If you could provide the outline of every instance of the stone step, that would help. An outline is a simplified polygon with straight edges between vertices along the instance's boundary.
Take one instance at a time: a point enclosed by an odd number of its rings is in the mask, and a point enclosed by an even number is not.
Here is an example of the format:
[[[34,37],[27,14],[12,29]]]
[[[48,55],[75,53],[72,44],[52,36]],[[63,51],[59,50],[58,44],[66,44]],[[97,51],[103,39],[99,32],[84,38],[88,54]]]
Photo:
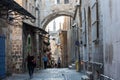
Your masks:
[[[87,75],[83,75],[81,78],[81,80],[90,80],[90,79]]]

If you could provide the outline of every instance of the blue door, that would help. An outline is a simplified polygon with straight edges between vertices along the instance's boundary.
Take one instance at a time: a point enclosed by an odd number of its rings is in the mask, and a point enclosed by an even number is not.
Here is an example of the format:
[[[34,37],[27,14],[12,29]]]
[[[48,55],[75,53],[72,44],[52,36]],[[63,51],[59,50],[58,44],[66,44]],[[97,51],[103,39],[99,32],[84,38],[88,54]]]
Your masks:
[[[6,73],[5,66],[5,36],[4,35],[0,35],[0,78],[4,78]]]

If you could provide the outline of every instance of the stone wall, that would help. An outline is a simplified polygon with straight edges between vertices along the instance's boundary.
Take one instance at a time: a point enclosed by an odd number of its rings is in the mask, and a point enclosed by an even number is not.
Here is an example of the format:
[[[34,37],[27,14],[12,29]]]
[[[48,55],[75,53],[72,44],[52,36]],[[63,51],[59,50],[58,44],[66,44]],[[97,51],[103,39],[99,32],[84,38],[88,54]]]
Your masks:
[[[74,10],[74,6],[76,2],[73,0],[69,0],[69,3],[68,4],[64,4],[64,1],[62,0],[59,1],[62,3],[58,4],[54,1],[52,0],[47,1],[49,0],[42,0],[41,3],[41,7],[40,5],[41,8],[40,13],[41,11],[40,17],[41,15],[41,25],[42,23],[41,28],[45,28],[48,23],[55,18],[62,15],[65,15],[73,17]]]
[[[84,72],[89,71],[91,71],[93,74],[94,79],[96,80],[98,77],[99,79],[98,74],[102,74],[103,72],[103,34],[102,19],[100,11],[101,11],[100,5],[101,3],[97,0],[84,0],[80,1],[82,2],[79,9],[80,9],[80,13],[78,12],[76,12],[75,19],[75,21],[78,26],[78,24],[81,26],[79,26],[80,31],[79,35],[80,43],[81,50],[80,48],[80,54],[82,54],[81,61],[82,59],[83,64],[82,68]],[[81,23],[79,24],[79,20],[80,20]],[[79,16],[76,15],[81,15]],[[79,19],[77,18],[81,18]]]
[[[5,58],[6,59],[5,63],[6,61],[5,65],[6,63],[5,69],[6,67],[6,72],[10,72],[11,70],[11,66],[12,68],[11,63],[11,50],[12,52],[11,47],[12,47],[11,42],[12,44],[11,39],[11,28],[9,24],[8,25],[7,20],[0,18],[0,35],[5,35],[5,55],[6,53]]]
[[[119,55],[120,49],[120,25],[119,27],[120,23],[120,15],[119,17],[120,9],[120,4],[119,6],[120,1],[118,0],[110,0],[102,1],[100,0],[101,6],[101,11],[103,19],[103,33],[104,49],[104,74],[109,77],[114,79],[115,80],[120,80],[120,67],[119,69],[120,65],[120,57],[119,59],[120,53]]]
[[[23,70],[23,65],[22,67],[23,62],[23,59],[22,54],[23,56],[22,49],[22,45],[23,47],[22,42],[22,25],[15,25],[17,26],[12,26],[12,51],[11,55],[12,59],[11,58],[12,62],[12,66],[13,72],[22,72]]]
[[[61,59],[62,57],[61,61],[62,59],[62,65],[61,63],[62,67],[68,67],[68,59],[67,46],[67,31],[61,31],[60,34],[61,47]]]

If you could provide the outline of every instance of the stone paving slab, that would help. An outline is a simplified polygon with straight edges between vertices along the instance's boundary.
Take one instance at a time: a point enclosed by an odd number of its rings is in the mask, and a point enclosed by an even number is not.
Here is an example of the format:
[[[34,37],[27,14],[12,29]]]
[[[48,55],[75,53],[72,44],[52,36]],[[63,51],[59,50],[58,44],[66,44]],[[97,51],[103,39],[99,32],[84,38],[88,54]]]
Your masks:
[[[73,70],[66,68],[54,68],[50,69],[40,70],[36,72],[35,72],[32,79],[30,79],[28,74],[13,74],[12,76],[5,79],[3,80],[81,80],[82,73],[78,72],[77,72],[74,70]]]

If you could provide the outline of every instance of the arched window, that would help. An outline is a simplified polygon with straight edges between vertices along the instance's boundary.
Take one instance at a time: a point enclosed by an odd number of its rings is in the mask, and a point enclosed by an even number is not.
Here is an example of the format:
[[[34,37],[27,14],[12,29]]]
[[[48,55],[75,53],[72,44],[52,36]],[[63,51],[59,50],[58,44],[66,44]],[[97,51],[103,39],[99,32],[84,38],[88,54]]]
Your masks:
[[[27,52],[31,52],[31,38],[30,33],[27,38]]]
[[[28,39],[28,44],[31,44],[31,40],[29,36]]]
[[[27,38],[27,44],[30,45],[31,43],[31,38],[30,33]]]

